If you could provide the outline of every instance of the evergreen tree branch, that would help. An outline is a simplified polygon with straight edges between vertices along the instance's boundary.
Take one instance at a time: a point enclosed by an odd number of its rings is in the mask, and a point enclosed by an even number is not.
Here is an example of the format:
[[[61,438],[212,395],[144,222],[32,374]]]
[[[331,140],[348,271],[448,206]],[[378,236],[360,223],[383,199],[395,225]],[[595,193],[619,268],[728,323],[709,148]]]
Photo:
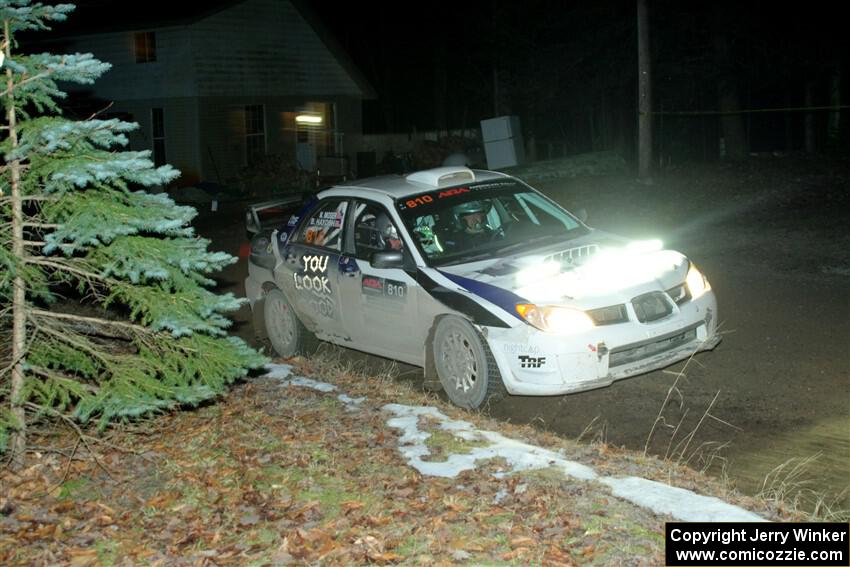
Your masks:
[[[116,321],[105,319],[52,311],[48,311],[37,309],[30,309],[30,315],[37,318],[46,318],[75,321],[92,325],[110,327],[121,330],[121,334],[104,335],[113,338],[122,338],[129,339],[135,336],[132,332],[139,334],[150,334],[151,330],[143,326],[121,321]]]
[[[50,369],[32,365],[30,365],[27,370],[36,375],[56,381],[60,383],[65,383],[70,385],[79,386],[93,394],[97,394],[97,388],[90,384],[81,383],[78,378],[67,374]]]
[[[51,336],[63,343],[69,344],[87,353],[94,358],[98,359],[104,366],[108,366],[110,361],[107,354],[96,349],[88,342],[75,338],[73,333],[66,328],[55,329],[48,325],[43,325],[38,328],[46,334]]]
[[[22,202],[27,202],[32,201],[32,202],[55,201],[59,198],[55,196],[44,195],[22,195],[20,198]],[[12,202],[12,197],[0,197],[0,204]],[[0,175],[2,175],[1,171]]]
[[[70,273],[78,276],[87,281],[104,281],[103,277],[96,273],[72,266],[67,261],[49,259],[42,257],[29,257],[24,261],[29,264],[43,266]]]
[[[45,229],[54,229],[60,227],[61,225],[53,223],[29,222],[24,222],[25,227]]]
[[[29,83],[41,81],[50,76],[56,73],[59,69],[48,69],[35,75],[32,75],[26,78],[16,82],[14,82],[0,93],[0,97],[5,97],[12,94],[17,89]]]

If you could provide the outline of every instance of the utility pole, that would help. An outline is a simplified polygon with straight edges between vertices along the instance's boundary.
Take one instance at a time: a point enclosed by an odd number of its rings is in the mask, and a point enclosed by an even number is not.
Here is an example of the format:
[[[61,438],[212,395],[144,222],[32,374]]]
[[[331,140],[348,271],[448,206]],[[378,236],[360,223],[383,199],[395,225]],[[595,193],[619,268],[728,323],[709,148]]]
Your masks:
[[[642,183],[652,184],[651,167],[653,159],[652,107],[651,70],[651,58],[649,24],[647,0],[637,0],[638,72],[638,177]]]

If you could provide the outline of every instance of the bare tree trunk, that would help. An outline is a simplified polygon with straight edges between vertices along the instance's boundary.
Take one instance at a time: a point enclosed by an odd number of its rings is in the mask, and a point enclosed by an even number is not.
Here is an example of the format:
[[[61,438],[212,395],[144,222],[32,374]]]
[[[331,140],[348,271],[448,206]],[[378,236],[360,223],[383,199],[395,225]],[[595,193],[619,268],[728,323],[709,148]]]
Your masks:
[[[638,177],[640,181],[651,183],[651,172],[653,157],[652,115],[651,66],[650,38],[647,0],[637,0],[638,57]]]
[[[815,117],[811,110],[805,113],[804,122],[804,145],[806,153],[815,153],[816,148]],[[815,86],[813,80],[808,80],[805,85],[804,104],[808,109],[814,105],[814,90]]]
[[[841,103],[841,94],[840,90],[841,76],[841,65],[839,60],[830,74],[829,81],[829,105],[835,108],[839,107]],[[836,110],[829,112],[827,119],[827,142],[829,147],[834,149],[839,145],[840,124],[840,110]]]
[[[785,112],[784,115],[785,151],[789,152],[793,150],[793,112]],[[786,108],[790,108],[793,104],[793,102],[790,91],[789,89],[785,94],[785,104]]]
[[[715,55],[721,72],[718,82],[718,104],[721,115],[720,123],[723,142],[722,146],[725,150],[725,157],[736,160],[745,158],[748,151],[746,145],[746,141],[738,89],[733,70],[727,37],[721,33],[715,37]]]
[[[448,79],[446,70],[447,58],[447,54],[446,47],[444,42],[439,42],[433,51],[434,79],[433,91],[434,95],[435,128],[437,132],[437,138],[440,139],[445,131],[448,136],[447,102],[448,84]]]
[[[26,417],[23,398],[24,376],[24,359],[26,343],[26,321],[25,288],[23,278],[17,273],[13,281],[13,291],[12,310],[13,314],[11,388],[11,413],[18,423],[11,436],[11,469],[18,470],[24,466],[26,447]],[[22,265],[24,259],[23,216],[20,172],[21,166],[19,159],[8,163],[10,173],[12,216],[12,253]],[[12,148],[18,147],[18,139],[13,89],[14,85],[12,70],[7,66],[6,74],[7,84],[7,119],[9,135]],[[11,37],[9,20],[4,22],[5,58],[10,61],[11,53]]]

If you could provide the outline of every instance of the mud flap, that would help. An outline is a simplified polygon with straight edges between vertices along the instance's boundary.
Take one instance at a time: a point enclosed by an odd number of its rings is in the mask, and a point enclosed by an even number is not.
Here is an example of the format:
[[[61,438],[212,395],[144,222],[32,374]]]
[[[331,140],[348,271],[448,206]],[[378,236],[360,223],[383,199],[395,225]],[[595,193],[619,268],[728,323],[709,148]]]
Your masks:
[[[423,389],[429,392],[438,392],[442,390],[442,385],[437,374],[435,366],[434,355],[432,346],[433,344],[434,331],[437,324],[433,324],[430,330],[424,346],[425,350],[425,362],[422,385]]]
[[[266,328],[264,314],[264,310],[265,294],[260,299],[256,300],[252,306],[252,322],[256,339],[264,340],[268,338],[268,334]]]

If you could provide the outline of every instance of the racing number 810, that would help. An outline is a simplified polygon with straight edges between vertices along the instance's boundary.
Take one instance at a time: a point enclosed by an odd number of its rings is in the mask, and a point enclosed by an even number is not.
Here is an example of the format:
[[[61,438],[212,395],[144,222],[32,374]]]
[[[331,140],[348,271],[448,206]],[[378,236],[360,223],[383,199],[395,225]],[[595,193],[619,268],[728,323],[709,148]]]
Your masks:
[[[433,202],[433,198],[429,195],[423,195],[406,201],[406,206],[409,208],[414,208],[420,205]]]
[[[406,286],[402,285],[397,285],[387,282],[386,292],[388,296],[393,296],[401,298],[404,297],[405,291]]]

